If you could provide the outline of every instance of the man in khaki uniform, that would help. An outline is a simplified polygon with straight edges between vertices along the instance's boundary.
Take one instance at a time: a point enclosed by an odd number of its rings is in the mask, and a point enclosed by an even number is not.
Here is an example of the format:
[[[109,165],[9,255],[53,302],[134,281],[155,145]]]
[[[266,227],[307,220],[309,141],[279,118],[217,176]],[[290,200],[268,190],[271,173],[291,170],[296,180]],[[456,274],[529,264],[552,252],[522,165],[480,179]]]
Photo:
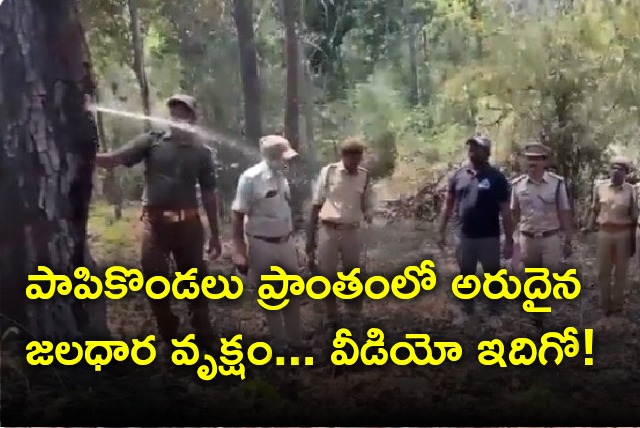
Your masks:
[[[236,196],[232,206],[234,214],[233,224],[234,232],[234,263],[243,274],[249,271],[251,281],[258,287],[261,283],[261,275],[272,274],[271,266],[281,267],[288,274],[299,274],[299,268],[297,254],[294,242],[290,239],[293,229],[290,201],[290,190],[288,182],[283,173],[286,161],[298,155],[285,138],[277,135],[267,135],[260,140],[260,146],[262,161],[243,172],[238,181]],[[302,347],[299,299],[294,298],[280,311],[265,310],[269,329],[274,339],[273,348],[282,349],[287,346],[294,349]]]
[[[210,149],[193,133],[176,124],[167,132],[152,132],[143,134],[113,152],[97,154],[96,165],[107,169],[122,165],[129,167],[144,161],[145,165],[145,185],[142,198],[143,212],[141,219],[143,223],[143,232],[141,242],[141,263],[145,278],[170,275],[169,257],[173,256],[179,272],[184,273],[197,267],[198,283],[207,275],[207,266],[203,259],[204,230],[198,210],[196,184],[200,185],[203,204],[207,214],[210,231],[208,251],[213,259],[221,253],[217,215],[216,176]],[[192,326],[196,331],[197,339],[206,345],[213,338],[208,309],[208,300],[201,294],[197,299],[188,301]],[[180,319],[172,313],[169,297],[161,300],[149,299],[161,337],[167,341],[176,337]],[[173,122],[190,126],[196,122],[196,103],[193,97],[185,95],[175,95],[166,102]]]
[[[512,216],[515,224],[519,224],[520,246],[522,254],[522,260],[525,268],[545,268],[557,273],[560,269],[560,261],[570,256],[572,249],[571,243],[573,234],[571,210],[564,178],[545,169],[551,151],[545,146],[539,143],[532,143],[525,147],[525,154],[528,164],[528,173],[517,178],[512,182],[511,205]],[[535,314],[534,321],[537,327],[542,327],[542,314]],[[564,231],[564,244],[560,236],[560,230]]]
[[[314,192],[308,232],[306,250],[309,262],[313,264],[316,245],[316,229],[319,223],[317,250],[318,267],[320,274],[331,279],[337,279],[339,256],[342,262],[342,271],[348,273],[355,268],[361,268],[362,232],[360,225],[363,220],[370,224],[373,217],[373,193],[371,188],[369,172],[360,166],[365,146],[359,139],[351,138],[344,141],[341,146],[341,161],[327,165],[321,171]],[[325,300],[328,322],[335,324],[338,312],[336,297],[330,294]],[[357,318],[362,310],[362,297],[345,301],[350,315]]]
[[[624,181],[630,169],[631,162],[626,157],[618,157],[612,160],[611,182],[598,184],[594,188],[592,211],[592,217],[589,223],[589,229],[594,229],[596,220],[599,227],[597,246],[598,279],[601,295],[601,305],[606,317],[622,312],[629,260],[635,250],[631,239],[635,239],[635,232],[638,216],[637,198],[632,185]],[[611,288],[611,271],[615,270],[614,284]]]

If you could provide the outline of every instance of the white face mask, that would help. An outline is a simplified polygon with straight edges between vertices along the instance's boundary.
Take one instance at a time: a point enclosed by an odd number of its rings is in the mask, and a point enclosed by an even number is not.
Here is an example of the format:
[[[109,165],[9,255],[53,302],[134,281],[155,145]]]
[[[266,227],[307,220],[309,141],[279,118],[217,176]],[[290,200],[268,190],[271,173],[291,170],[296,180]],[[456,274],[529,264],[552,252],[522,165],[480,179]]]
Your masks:
[[[266,159],[265,161],[268,167],[273,170],[278,171],[279,171],[283,170],[285,166],[285,162],[284,159]]]

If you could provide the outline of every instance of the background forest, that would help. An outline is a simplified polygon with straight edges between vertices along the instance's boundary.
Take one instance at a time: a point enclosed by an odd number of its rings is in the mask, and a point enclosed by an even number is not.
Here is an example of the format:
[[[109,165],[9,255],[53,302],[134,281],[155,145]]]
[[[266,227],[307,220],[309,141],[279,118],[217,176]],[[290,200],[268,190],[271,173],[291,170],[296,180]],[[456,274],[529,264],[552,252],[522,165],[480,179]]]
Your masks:
[[[578,363],[562,374],[557,370],[490,371],[470,360],[433,369],[376,368],[342,377],[333,367],[318,366],[276,381],[249,380],[237,386],[219,383],[222,393],[168,363],[158,362],[158,376],[137,367],[125,376],[97,376],[93,368],[59,367],[35,372],[19,357],[24,348],[15,335],[61,339],[84,337],[142,338],[157,331],[144,293],[117,301],[57,298],[27,306],[24,281],[42,265],[70,277],[79,266],[99,273],[111,265],[139,267],[141,226],[139,202],[142,184],[141,169],[94,172],[95,139],[99,136],[100,150],[113,150],[152,125],[121,113],[165,116],[164,100],[178,91],[197,97],[201,124],[208,129],[219,165],[219,187],[226,214],[241,170],[254,160],[260,135],[283,132],[303,156],[290,170],[299,219],[310,182],[321,165],[337,158],[337,142],[350,135],[364,135],[368,143],[367,166],[372,170],[382,200],[413,193],[465,158],[463,142],[472,132],[488,133],[494,141],[493,159],[511,173],[518,173],[518,150],[525,141],[539,138],[554,149],[557,171],[569,178],[577,205],[586,205],[592,182],[611,152],[623,152],[639,163],[640,93],[640,0],[4,0],[0,17],[0,148],[2,219],[0,223],[0,303],[2,410],[22,418],[44,417],[47,425],[61,425],[68,415],[141,415],[147,425],[153,416],[182,423],[210,413],[218,425],[246,413],[264,425],[274,408],[288,415],[303,415],[310,409],[332,416],[341,405],[364,403],[376,409],[367,418],[399,411],[394,402],[420,409],[420,415],[433,416],[433,409],[450,406],[457,416],[485,421],[459,409],[479,409],[495,418],[509,413],[549,422],[549,415],[565,415],[569,425],[591,423],[606,411],[615,416],[637,409],[637,381],[640,377],[640,291],[636,260],[629,271],[628,319],[602,320],[597,286],[594,235],[580,236],[570,265],[578,265],[583,286],[580,296],[549,316],[548,329],[593,327],[598,331],[596,364],[586,370]],[[438,332],[472,350],[485,331],[510,337],[533,331],[532,319],[514,304],[499,325],[459,324],[458,304],[442,285],[437,292],[404,302],[392,299],[365,303],[366,323],[388,326],[388,343],[401,340],[408,331]],[[375,222],[367,230],[363,254],[364,271],[390,273],[419,260],[437,260],[439,279],[453,278],[458,272],[452,248],[438,249],[432,223],[411,221]],[[211,314],[221,334],[246,332],[246,340],[267,338],[267,328],[248,292],[246,299],[228,305],[210,304]],[[231,276],[235,271],[229,252],[230,224],[222,222],[223,255],[208,266],[212,271]],[[301,311],[306,333],[322,329],[322,303],[308,300]],[[93,91],[96,80],[97,130],[81,102]],[[328,348],[324,336],[309,337],[318,356]],[[304,256],[302,236],[295,236],[300,255]],[[182,327],[187,327],[187,311],[181,306]],[[101,177],[93,188],[92,173]]]
[[[369,164],[391,194],[415,190],[433,168],[447,162],[459,162],[464,155],[461,141],[473,131],[487,132],[495,141],[494,159],[504,164],[525,140],[540,137],[556,150],[560,173],[570,176],[599,163],[609,147],[624,147],[635,160],[638,154],[627,146],[637,138],[639,119],[640,3],[635,1],[499,0],[281,0],[96,0],[79,2],[99,88],[99,104],[110,108],[163,115],[163,99],[180,90],[198,97],[202,124],[221,135],[218,141],[255,146],[261,133],[284,132],[303,154],[311,172],[322,162],[335,160],[335,142],[354,133],[366,136],[375,161]],[[144,129],[142,121],[102,114],[99,119],[104,149],[115,148]],[[224,172],[238,160],[225,143],[219,149],[222,194],[232,195],[239,170]],[[140,191],[140,172],[132,171],[121,177],[126,198],[137,198]],[[589,192],[588,186],[573,192]]]

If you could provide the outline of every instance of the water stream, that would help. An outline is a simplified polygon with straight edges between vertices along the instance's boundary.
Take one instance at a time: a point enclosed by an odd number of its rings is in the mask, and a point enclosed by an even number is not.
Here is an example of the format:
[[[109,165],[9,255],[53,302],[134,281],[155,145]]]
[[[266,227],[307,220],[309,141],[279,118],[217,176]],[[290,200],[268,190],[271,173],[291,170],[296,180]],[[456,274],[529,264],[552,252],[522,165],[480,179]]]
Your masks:
[[[195,134],[202,138],[210,141],[227,145],[241,152],[250,158],[256,160],[260,158],[258,150],[252,148],[233,138],[203,127],[174,121],[168,118],[151,116],[119,109],[111,108],[95,104],[90,104],[87,108],[89,111],[98,112],[136,120],[146,120],[152,123],[162,125],[175,127]]]

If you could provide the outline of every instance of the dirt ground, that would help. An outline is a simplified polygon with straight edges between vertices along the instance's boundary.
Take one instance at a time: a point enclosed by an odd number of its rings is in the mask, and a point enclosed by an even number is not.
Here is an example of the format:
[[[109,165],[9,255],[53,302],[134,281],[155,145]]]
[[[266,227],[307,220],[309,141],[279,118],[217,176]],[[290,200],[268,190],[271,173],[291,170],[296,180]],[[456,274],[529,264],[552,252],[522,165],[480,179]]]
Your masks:
[[[499,321],[491,320],[480,310],[480,316],[470,319],[463,317],[450,288],[451,279],[456,273],[451,246],[443,254],[435,245],[433,225],[406,221],[390,224],[375,223],[367,229],[365,266],[369,273],[395,273],[410,264],[429,258],[436,262],[439,282],[435,289],[409,301],[387,300],[365,302],[364,327],[380,327],[385,333],[385,343],[394,343],[403,339],[406,333],[429,333],[434,340],[457,341],[463,346],[463,359],[456,363],[446,363],[438,367],[364,367],[346,370],[320,364],[316,367],[294,368],[274,368],[278,382],[266,381],[262,373],[247,373],[246,381],[224,384],[224,396],[214,393],[210,384],[196,378],[196,366],[185,369],[172,366],[160,357],[154,362],[159,368],[145,379],[146,400],[155,400],[150,391],[164,390],[165,394],[184,393],[198,397],[199,402],[182,415],[187,420],[214,401],[217,405],[227,404],[237,412],[243,412],[241,401],[256,415],[272,415],[275,406],[288,416],[295,412],[303,418],[305,407],[328,409],[340,407],[342,413],[365,406],[370,417],[376,408],[385,414],[419,408],[437,403],[439,410],[431,409],[433,418],[451,408],[480,409],[478,422],[513,409],[522,420],[534,421],[543,414],[557,414],[570,425],[587,423],[575,417],[575,411],[598,414],[599,407],[611,402],[610,411],[636,409],[640,383],[639,344],[640,300],[637,284],[637,261],[631,269],[625,316],[606,321],[598,307],[598,292],[593,286],[595,253],[592,238],[582,239],[573,258],[582,278],[583,291],[578,299],[564,303],[545,317],[545,331],[561,331],[568,326],[594,329],[594,366],[584,367],[584,355],[563,361],[560,366],[512,367],[504,369],[482,366],[477,360],[477,343],[496,338],[539,337],[533,326],[531,314],[525,313],[516,301],[509,302]],[[99,207],[90,224],[92,252],[100,265],[122,264],[134,267],[139,259],[139,237],[138,206],[127,207],[120,222],[111,222],[107,207]],[[244,333],[243,344],[267,338],[267,326],[254,298],[248,297],[236,302],[210,303],[212,318],[221,336],[230,338],[239,332]],[[112,334],[125,338],[140,338],[157,332],[145,298],[140,296],[109,303],[109,322]],[[99,396],[103,405],[127,407],[127,402],[142,394],[140,387],[129,375],[108,383],[95,383],[99,373],[88,373],[84,383],[95,390],[74,403],[62,402],[47,411],[59,415],[78,406],[88,407]],[[303,303],[302,314],[305,336],[318,358],[328,355],[332,341],[321,329],[322,302],[307,301]],[[228,225],[223,228],[224,251],[222,257],[210,265],[211,269],[229,275],[234,271],[229,259]],[[176,314],[181,316],[181,333],[190,333],[185,302],[174,304]],[[304,264],[301,237],[297,237],[301,264]],[[25,404],[37,399],[32,390]],[[41,394],[50,393],[43,385],[38,390]],[[492,385],[491,394],[487,394],[487,385]]]
[[[394,300],[365,301],[365,316],[372,321],[402,320],[406,317],[413,316],[449,325],[454,329],[465,320],[450,289],[451,279],[457,274],[452,239],[448,240],[448,247],[442,252],[435,244],[434,225],[415,221],[402,221],[391,223],[377,221],[367,228],[363,262],[366,270],[372,274],[395,274],[406,266],[427,259],[435,261],[438,274],[438,284],[432,292],[422,292],[419,297],[407,302]],[[626,316],[608,320],[604,319],[598,305],[599,294],[595,286],[595,248],[593,235],[579,238],[576,250],[566,267],[575,266],[582,280],[582,290],[580,298],[562,305],[562,310],[545,316],[550,328],[570,325],[580,328],[594,328],[600,331],[636,331],[640,320],[640,292],[637,261],[631,263],[626,301]],[[139,267],[139,241],[140,237],[139,208],[133,205],[125,209],[123,221],[109,225],[101,224],[97,221],[90,223],[90,239],[93,255],[101,266],[120,264]],[[109,303],[109,320],[112,331],[125,337],[133,337],[155,333],[154,321],[143,297]],[[217,326],[224,330],[237,328],[237,320],[243,320],[243,327],[266,334],[266,326],[255,307],[245,299],[242,305],[210,303],[210,308]],[[209,263],[210,270],[227,275],[235,274],[230,258],[230,225],[222,224],[223,253],[220,258]],[[506,311],[514,317],[496,328],[527,333],[527,325],[531,323],[532,316],[524,312],[517,302],[511,302]],[[322,303],[309,300],[303,304],[303,318],[306,330],[312,331],[322,317]],[[301,266],[306,265],[303,234],[295,237]],[[185,315],[184,303],[177,303],[174,307],[177,314]],[[113,235],[114,228],[127,228],[123,233]],[[183,318],[185,329],[189,323]]]

